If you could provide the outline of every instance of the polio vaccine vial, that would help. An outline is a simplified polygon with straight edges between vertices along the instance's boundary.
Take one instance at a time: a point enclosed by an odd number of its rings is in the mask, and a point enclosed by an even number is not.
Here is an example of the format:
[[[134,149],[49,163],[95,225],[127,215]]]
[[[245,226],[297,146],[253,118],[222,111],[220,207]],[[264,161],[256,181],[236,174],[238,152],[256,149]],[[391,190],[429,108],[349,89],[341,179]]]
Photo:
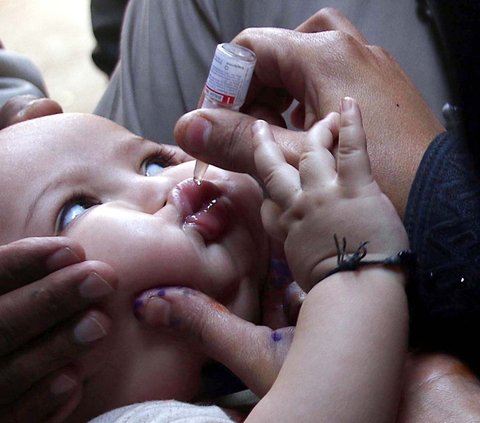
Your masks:
[[[243,104],[245,100],[253,73],[256,61],[256,57],[254,52],[244,47],[231,43],[222,43],[217,46],[206,83],[202,94],[203,100],[199,107],[206,108],[225,108],[238,111]],[[194,179],[197,184],[200,184],[209,165],[197,160],[195,165],[194,174]]]

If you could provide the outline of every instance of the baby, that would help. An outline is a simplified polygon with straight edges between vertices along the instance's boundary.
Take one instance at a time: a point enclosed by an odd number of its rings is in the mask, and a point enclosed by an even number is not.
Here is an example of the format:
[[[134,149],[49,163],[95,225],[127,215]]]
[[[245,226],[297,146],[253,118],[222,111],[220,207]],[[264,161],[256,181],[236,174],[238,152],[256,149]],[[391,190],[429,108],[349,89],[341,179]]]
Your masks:
[[[274,384],[248,417],[247,421],[332,421],[333,415],[346,421],[385,421],[395,417],[407,336],[407,315],[403,273],[394,265],[370,264],[357,271],[332,273],[338,261],[333,235],[348,236],[350,254],[362,241],[370,241],[365,259],[381,261],[408,247],[405,231],[393,207],[372,178],[358,106],[352,99],[343,99],[341,114],[333,113],[313,127],[297,168],[286,163],[264,122],[253,127],[253,137],[257,140],[256,167],[270,197],[264,200],[262,191],[252,177],[210,168],[202,185],[193,182],[193,162],[183,155],[165,155],[163,147],[137,137],[121,127],[103,118],[78,114],[50,116],[14,125],[0,132],[0,172],[3,183],[0,205],[1,244],[25,237],[63,235],[77,240],[84,248],[88,259],[99,259],[111,265],[118,273],[118,293],[103,307],[118,325],[101,350],[84,358],[89,364],[82,400],[69,421],[82,422],[109,410],[130,404],[169,399],[190,401],[200,393],[200,372],[207,359],[205,346],[183,333],[181,321],[162,329],[149,327],[138,319],[153,300],[137,303],[136,316],[131,310],[139,294],[153,287],[164,302],[172,302],[169,321],[175,321],[175,304],[183,301],[168,288],[157,287],[183,286],[184,292],[199,291],[227,307],[237,319],[256,321],[259,311],[259,287],[268,273],[269,251],[266,232],[283,243],[289,265],[298,283],[308,294],[301,310],[293,342]],[[79,335],[103,330],[101,319],[91,312],[75,327]],[[127,411],[129,421],[135,421],[135,412]],[[349,407],[337,407],[338,397]],[[79,289],[88,289],[88,278]]]
[[[263,231],[259,212],[263,193],[251,176],[231,173],[211,167],[206,180],[199,186],[192,181],[194,161],[182,163],[155,143],[141,139],[106,119],[84,114],[59,114],[29,121],[8,127],[0,132],[2,189],[0,199],[0,244],[25,237],[63,235],[78,240],[84,248],[88,258],[101,260],[111,265],[118,273],[118,293],[104,308],[116,323],[116,330],[98,353],[84,357],[96,371],[88,375],[82,401],[71,421],[83,421],[118,406],[145,400],[169,398],[188,400],[199,393],[200,372],[206,357],[178,337],[151,330],[140,324],[132,312],[132,305],[137,295],[146,289],[166,285],[182,285],[202,291],[245,319],[252,320],[258,316],[259,283],[264,280],[268,269],[269,255],[266,235]],[[93,313],[80,322],[76,330],[80,332],[89,325],[101,331],[103,322]],[[106,362],[99,357],[109,356]],[[88,290],[88,279],[84,284]]]

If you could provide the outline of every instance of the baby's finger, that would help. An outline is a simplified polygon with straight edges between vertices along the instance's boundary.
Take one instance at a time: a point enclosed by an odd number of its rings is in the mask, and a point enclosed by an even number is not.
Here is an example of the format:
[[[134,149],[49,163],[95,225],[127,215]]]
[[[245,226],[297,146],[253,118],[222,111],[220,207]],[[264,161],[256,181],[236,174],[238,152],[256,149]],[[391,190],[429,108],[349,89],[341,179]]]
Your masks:
[[[281,215],[283,211],[275,202],[267,198],[262,202],[261,213],[262,221],[264,228],[267,233],[271,238],[279,241],[283,244],[285,240],[287,234],[285,230],[283,229],[279,223]]]
[[[262,396],[269,390],[275,380],[290,346],[293,336],[293,328],[283,328],[274,331],[266,326],[257,326],[236,316],[225,307],[200,292],[184,287],[169,287],[143,293],[141,297],[137,299],[135,306],[136,316],[152,327],[156,327],[163,330],[167,329],[183,336],[201,349],[203,353],[226,366],[244,382],[255,394]]]
[[[307,133],[307,152],[302,155],[299,165],[300,175],[303,189],[316,188],[320,185],[330,182],[336,177],[336,164],[335,159],[332,153],[334,146],[334,142],[338,135],[339,127],[339,114],[334,112],[329,114],[326,118],[316,123]]]
[[[272,132],[267,122],[259,120],[252,126],[252,132],[256,146],[254,154],[255,163],[258,175],[263,182],[269,194],[270,198],[278,204],[282,208],[287,208],[290,204],[292,200],[292,196],[301,189],[299,175],[297,169],[287,163],[281,149],[277,146]]]
[[[337,157],[337,168],[338,180],[340,184],[355,187],[360,187],[373,182],[373,177],[371,171],[370,162],[367,150],[365,132],[363,128],[361,115],[359,106],[353,98],[346,97],[342,99],[341,108],[339,142]]]

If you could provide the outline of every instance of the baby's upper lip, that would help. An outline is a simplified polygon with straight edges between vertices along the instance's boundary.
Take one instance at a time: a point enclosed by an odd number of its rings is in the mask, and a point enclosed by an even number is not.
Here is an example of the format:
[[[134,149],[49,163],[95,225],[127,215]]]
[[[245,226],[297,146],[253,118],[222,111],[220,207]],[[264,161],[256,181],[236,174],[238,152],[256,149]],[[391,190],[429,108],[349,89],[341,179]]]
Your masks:
[[[188,216],[192,215],[201,210],[208,204],[222,195],[222,191],[214,184],[208,181],[203,181],[199,186],[193,179],[189,179],[177,184],[170,194],[170,198],[173,203],[181,215],[183,221]]]

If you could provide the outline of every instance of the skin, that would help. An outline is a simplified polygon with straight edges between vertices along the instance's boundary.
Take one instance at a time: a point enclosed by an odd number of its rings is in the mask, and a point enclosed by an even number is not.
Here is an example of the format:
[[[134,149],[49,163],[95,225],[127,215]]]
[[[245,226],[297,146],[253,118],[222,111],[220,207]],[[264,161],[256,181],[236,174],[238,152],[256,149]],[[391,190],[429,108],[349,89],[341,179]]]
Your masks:
[[[116,295],[99,307],[99,314],[90,314],[87,320],[95,330],[88,332],[91,337],[108,329],[108,323],[101,318],[103,312],[117,322],[106,341],[96,350],[82,357],[80,365],[87,382],[82,401],[70,421],[82,421],[113,407],[154,398],[190,399],[199,393],[199,373],[205,359],[202,353],[175,335],[150,330],[135,318],[131,307],[138,293],[149,288],[168,285],[184,285],[203,291],[243,318],[256,319],[258,312],[258,285],[265,277],[268,265],[268,251],[259,213],[263,193],[250,176],[233,174],[212,167],[207,173],[209,182],[199,187],[192,182],[193,162],[178,163],[184,159],[167,155],[161,146],[139,138],[110,121],[90,115],[73,114],[49,116],[12,126],[1,132],[0,141],[8,153],[1,156],[0,165],[5,187],[0,200],[2,235],[2,244],[26,237],[47,237],[59,234],[79,243],[85,251],[85,257],[107,263],[118,275]],[[190,213],[183,212],[179,189],[213,192],[217,202],[207,213],[202,200]],[[78,217],[69,219],[68,209],[79,211]],[[28,172],[18,172],[18,163],[28,168]],[[163,169],[151,163],[172,165]],[[145,177],[145,168],[156,174]],[[98,277],[93,271],[89,276]]]
[[[0,246],[0,366],[0,420],[26,422],[48,418],[48,422],[62,422],[76,408],[82,396],[83,382],[83,373],[89,373],[88,369],[79,371],[79,358],[100,346],[104,339],[108,339],[110,327],[115,324],[108,315],[98,310],[98,304],[114,293],[117,281],[115,271],[106,263],[85,259],[85,253],[80,244],[69,238],[57,236],[27,238]],[[0,128],[35,118],[62,112],[61,106],[51,99],[28,96],[19,96],[11,98],[0,110]],[[81,319],[89,316],[93,311],[103,323],[104,331],[101,337],[86,342],[74,336],[74,329]],[[92,273],[99,275],[98,282],[99,290],[82,291],[78,289],[80,282]],[[24,363],[44,363],[41,367]],[[40,299],[36,295],[37,291],[44,293]],[[37,301],[30,301],[33,296]]]
[[[142,310],[151,325],[168,326],[173,331],[193,335],[201,348],[236,372],[248,386],[262,398],[247,417],[246,422],[289,421],[315,422],[330,421],[386,422],[394,420],[399,400],[401,375],[407,346],[408,316],[403,273],[397,269],[380,266],[367,267],[355,272],[340,272],[320,281],[324,274],[319,269],[329,265],[334,253],[332,240],[323,242],[329,231],[345,231],[349,239],[372,239],[371,256],[384,257],[408,247],[407,236],[399,217],[372,177],[359,110],[353,99],[343,99],[341,116],[334,113],[318,123],[308,132],[306,150],[296,167],[288,164],[265,122],[258,122],[253,126],[254,158],[257,172],[268,194],[262,206],[262,219],[269,235],[283,242],[287,260],[300,286],[308,292],[300,311],[294,337],[287,330],[274,330],[247,322],[223,309],[201,314],[202,304],[209,301],[203,294],[189,295],[191,310],[188,314],[179,300],[181,293],[175,288],[166,289],[159,302],[147,302]],[[162,314],[162,308],[170,317],[165,320],[155,320],[154,316]],[[377,224],[371,222],[371,213],[375,213]],[[339,399],[348,406],[338,408]],[[170,323],[180,320],[180,327]]]
[[[365,131],[369,142],[369,152],[373,174],[382,190],[391,200],[401,217],[404,213],[410,187],[423,154],[432,139],[444,129],[411,81],[391,55],[380,47],[369,45],[363,36],[344,15],[334,9],[328,8],[321,10],[294,31],[274,28],[250,28],[239,34],[233,41],[253,50],[257,57],[255,75],[244,111],[250,115],[218,110],[203,109],[191,112],[179,119],[175,128],[176,143],[194,157],[227,169],[255,174],[253,155],[254,145],[249,132],[256,116],[275,124],[271,129],[289,164],[297,165],[305,144],[305,132],[283,129],[281,114],[290,103],[278,100],[278,91],[283,92],[283,98],[297,99],[299,106],[291,119],[300,130],[307,130],[317,121],[332,111],[338,111],[339,98],[353,96],[361,106]]]

